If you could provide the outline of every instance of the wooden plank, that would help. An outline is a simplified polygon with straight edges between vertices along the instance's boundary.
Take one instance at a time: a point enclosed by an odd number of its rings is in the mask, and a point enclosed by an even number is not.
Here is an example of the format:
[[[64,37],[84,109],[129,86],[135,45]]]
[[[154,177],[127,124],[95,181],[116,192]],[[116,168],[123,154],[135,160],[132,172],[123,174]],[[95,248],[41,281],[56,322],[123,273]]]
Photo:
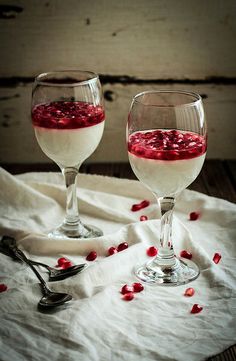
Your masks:
[[[198,2],[194,0],[169,1],[153,0],[146,1],[140,0],[81,1],[75,0],[59,1],[55,0],[45,1],[39,1],[15,0],[12,7],[12,0],[5,0],[4,5],[10,6],[10,11],[6,11],[1,5],[0,33],[1,51],[1,58],[0,77],[25,76],[33,76],[38,73],[51,70],[84,68],[93,70],[99,73],[113,75],[129,75],[144,79],[150,78],[159,79],[204,79],[210,76],[217,76],[236,77],[236,72],[235,34],[236,28],[235,16],[236,12],[236,4],[234,0],[228,0],[224,2],[212,0]],[[16,5],[19,9],[15,10]]]
[[[6,87],[0,88],[0,131],[1,135],[0,150],[0,162],[13,163],[48,163],[48,158],[43,154],[36,141],[30,122],[31,84],[22,84],[15,87]],[[204,95],[204,102],[208,125],[209,137],[208,158],[223,159],[232,159],[236,158],[236,129],[234,120],[236,111],[236,85],[226,85],[228,86],[209,84],[196,84],[194,85],[186,84],[182,89],[194,91]],[[101,142],[95,153],[86,161],[91,163],[98,162],[128,162],[126,145],[125,132],[127,117],[131,101],[133,96],[138,93],[145,90],[158,90],[161,86],[154,84],[131,84],[127,85],[119,84],[106,84],[103,86],[104,94],[110,94],[110,100],[106,99],[105,103],[106,113],[106,124],[104,134]],[[180,89],[180,84],[170,84],[168,85],[163,85],[161,89]]]
[[[222,198],[228,200],[232,202],[236,202],[236,195],[234,186],[231,181],[227,174],[222,162],[218,162],[217,160],[209,160],[205,165],[203,169],[203,173],[202,175],[209,195]]]
[[[224,162],[224,164],[225,168],[228,173],[228,175],[234,185],[234,189],[236,189],[236,160],[228,160]],[[236,158],[236,153],[235,156]]]

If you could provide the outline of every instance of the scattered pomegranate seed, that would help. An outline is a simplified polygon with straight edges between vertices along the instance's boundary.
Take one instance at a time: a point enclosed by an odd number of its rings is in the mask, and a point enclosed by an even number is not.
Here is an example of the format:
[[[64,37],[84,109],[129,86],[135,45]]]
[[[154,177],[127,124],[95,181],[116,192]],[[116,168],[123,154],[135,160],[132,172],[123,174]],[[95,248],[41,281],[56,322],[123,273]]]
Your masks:
[[[189,215],[189,219],[192,221],[194,221],[198,219],[200,215],[200,213],[198,212],[191,212]]]
[[[126,284],[127,285],[124,285],[121,289],[120,291],[124,296],[126,293],[130,293],[134,292],[134,287],[132,286],[130,286]]]
[[[73,263],[70,261],[68,260],[62,264],[61,267],[63,269],[68,269],[68,268],[73,266]]]
[[[124,294],[122,298],[124,299],[122,300],[129,301],[133,300],[134,296],[134,293],[133,292],[129,292],[125,294]]]
[[[133,291],[137,293],[143,291],[144,289],[143,285],[140,283],[133,283],[132,287],[133,285]]]
[[[112,248],[111,246],[108,250],[108,255],[112,255],[118,252],[117,248],[112,246]]]
[[[195,314],[200,313],[202,311],[203,307],[202,307],[198,304],[194,304],[192,307],[191,311],[190,312],[190,313]]]
[[[149,257],[153,257],[157,255],[158,251],[158,249],[154,246],[152,246],[148,248],[146,252]]]
[[[92,251],[87,255],[86,260],[89,261],[93,261],[97,258],[97,254],[96,251]]]
[[[215,253],[213,257],[213,261],[216,265],[217,264],[220,262],[221,258],[221,254],[217,253]]]
[[[149,206],[150,202],[148,200],[144,200],[138,204],[136,204],[132,205],[131,210],[131,211],[135,212],[140,210]]]
[[[7,285],[5,284],[0,284],[0,293],[6,291],[7,289]]]
[[[185,258],[190,260],[192,257],[192,253],[190,253],[190,252],[186,250],[182,250],[180,253],[180,257]]]
[[[120,252],[128,248],[128,243],[126,242],[122,242],[124,243],[120,243],[117,248],[118,252]]]
[[[62,267],[62,265],[66,262],[68,262],[68,259],[64,257],[62,257],[58,259],[57,262],[58,266]]]
[[[140,217],[140,221],[144,221],[148,220],[148,217],[144,215],[143,215],[141,216]]]
[[[185,291],[184,296],[192,297],[194,295],[195,291],[193,288],[187,288]]]

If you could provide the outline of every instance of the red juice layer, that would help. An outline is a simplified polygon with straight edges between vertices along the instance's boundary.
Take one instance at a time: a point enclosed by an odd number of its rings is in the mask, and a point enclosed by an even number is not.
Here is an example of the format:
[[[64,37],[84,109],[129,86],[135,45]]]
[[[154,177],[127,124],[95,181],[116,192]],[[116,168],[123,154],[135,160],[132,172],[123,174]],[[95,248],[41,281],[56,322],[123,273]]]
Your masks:
[[[138,157],[142,158],[164,160],[176,160],[189,159],[197,157],[204,154],[206,151],[206,138],[196,133],[184,131],[174,130],[152,130],[154,131],[136,132],[129,136],[128,144],[128,148],[129,152]]]
[[[105,115],[103,107],[99,106],[95,106],[90,103],[75,101],[59,101],[57,102],[45,103],[37,105],[32,109],[32,121],[34,126],[53,129],[74,129],[87,127],[95,125],[101,122],[105,119]]]

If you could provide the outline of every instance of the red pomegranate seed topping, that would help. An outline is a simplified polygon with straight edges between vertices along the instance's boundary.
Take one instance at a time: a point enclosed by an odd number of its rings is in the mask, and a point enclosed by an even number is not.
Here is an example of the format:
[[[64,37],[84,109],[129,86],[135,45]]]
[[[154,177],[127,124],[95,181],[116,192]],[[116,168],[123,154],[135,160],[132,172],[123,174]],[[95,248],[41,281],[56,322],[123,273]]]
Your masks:
[[[87,255],[86,260],[89,261],[93,261],[97,258],[97,254],[96,251],[92,251]]]
[[[111,246],[108,250],[108,255],[112,255],[118,252],[117,248],[112,246],[112,248]]]
[[[124,243],[119,244],[117,248],[118,252],[120,252],[128,248],[128,243],[126,242],[122,242]]]
[[[140,217],[140,221],[144,221],[148,220],[148,217],[144,215],[143,215],[141,216]]]
[[[193,314],[196,314],[201,312],[203,308],[204,307],[202,307],[198,304],[194,304],[192,307],[191,311],[189,311]]]
[[[221,255],[219,253],[215,253],[213,257],[213,261],[216,265],[217,264],[219,263],[221,259]]]
[[[7,285],[5,284],[0,284],[0,293],[6,291],[7,289]]]
[[[131,211],[135,212],[147,207],[151,204],[150,203],[148,200],[144,200],[138,204],[136,204],[132,205],[131,210]]]
[[[70,261],[68,260],[62,264],[61,267],[63,269],[68,269],[68,268],[73,266],[73,263]]]
[[[133,291],[137,293],[143,291],[144,289],[143,285],[140,283],[133,283],[132,287],[133,285]]]
[[[158,251],[158,249],[154,246],[152,246],[148,248],[146,252],[149,257],[153,257],[157,255]]]
[[[184,296],[192,297],[194,295],[195,291],[193,288],[187,288],[185,291]]]
[[[120,291],[123,295],[127,293],[134,292],[134,287],[132,286],[130,286],[126,284],[126,285],[123,286]]]
[[[58,259],[57,262],[58,266],[62,267],[62,265],[66,262],[68,262],[68,259],[64,257],[62,257]]]
[[[188,251],[186,250],[182,250],[180,253],[180,257],[185,258],[190,260],[192,258],[192,254]]]
[[[53,129],[75,129],[92,126],[104,121],[105,115],[103,107],[94,105],[90,103],[83,102],[77,101],[57,101],[55,102],[47,103],[43,103],[35,106],[32,111],[32,121],[34,126]]]
[[[124,299],[122,300],[129,301],[133,300],[134,296],[134,293],[133,292],[129,292],[125,294],[124,294],[122,298]]]
[[[189,219],[192,221],[194,221],[198,219],[200,215],[200,213],[198,212],[191,212],[189,215]]]
[[[138,132],[133,133],[129,136],[128,145],[128,151],[135,156],[138,157],[157,160],[173,161],[183,159],[189,159],[200,156],[206,152],[207,145],[206,142],[206,137],[200,135],[196,133],[184,131],[172,130],[152,130],[154,131]]]

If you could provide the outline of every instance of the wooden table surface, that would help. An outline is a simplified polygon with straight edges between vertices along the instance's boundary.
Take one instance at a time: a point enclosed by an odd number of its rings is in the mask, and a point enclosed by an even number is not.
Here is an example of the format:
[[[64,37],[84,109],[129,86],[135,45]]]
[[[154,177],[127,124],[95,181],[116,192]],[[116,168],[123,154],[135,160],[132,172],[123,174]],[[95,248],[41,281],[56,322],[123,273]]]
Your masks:
[[[236,160],[228,160],[223,161],[217,160],[207,160],[204,164],[203,168],[197,179],[189,188],[206,194],[210,196],[218,197],[236,203]],[[84,173],[95,174],[111,176],[121,178],[136,179],[128,163],[98,163],[94,164],[83,164],[79,172]],[[33,171],[57,171],[60,169],[54,164],[2,164],[1,166],[11,173],[15,174]],[[236,346],[232,346],[220,354],[213,357],[208,358],[207,361],[236,361]]]

